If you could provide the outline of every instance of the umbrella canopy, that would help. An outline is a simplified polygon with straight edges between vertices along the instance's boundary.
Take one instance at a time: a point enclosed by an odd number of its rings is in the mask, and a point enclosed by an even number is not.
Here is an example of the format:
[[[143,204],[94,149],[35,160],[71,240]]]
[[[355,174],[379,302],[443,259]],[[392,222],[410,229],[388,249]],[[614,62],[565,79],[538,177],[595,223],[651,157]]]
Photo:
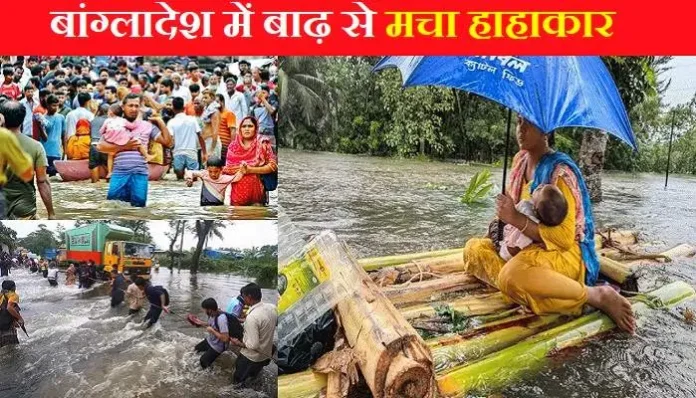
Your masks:
[[[561,127],[579,127],[603,130],[619,138],[637,151],[637,146],[627,113],[615,84],[607,68],[599,57],[553,56],[524,57],[502,56],[390,56],[384,58],[374,67],[375,71],[396,66],[401,72],[404,86],[444,86],[477,94],[497,102],[515,111],[547,134]]]

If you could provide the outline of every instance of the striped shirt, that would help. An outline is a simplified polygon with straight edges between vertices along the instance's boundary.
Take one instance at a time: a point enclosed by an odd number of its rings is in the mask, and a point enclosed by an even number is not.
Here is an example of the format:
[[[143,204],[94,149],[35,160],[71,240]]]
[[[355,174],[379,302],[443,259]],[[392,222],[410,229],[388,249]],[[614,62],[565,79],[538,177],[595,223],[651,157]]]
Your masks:
[[[117,153],[114,158],[113,170],[113,174],[142,174],[147,175],[149,172],[148,166],[144,157],[136,149],[131,151],[125,151]],[[140,122],[143,123],[148,123],[151,127],[149,134],[146,132],[139,137],[141,143],[147,147],[150,140],[156,140],[161,132],[159,128],[147,122]]]

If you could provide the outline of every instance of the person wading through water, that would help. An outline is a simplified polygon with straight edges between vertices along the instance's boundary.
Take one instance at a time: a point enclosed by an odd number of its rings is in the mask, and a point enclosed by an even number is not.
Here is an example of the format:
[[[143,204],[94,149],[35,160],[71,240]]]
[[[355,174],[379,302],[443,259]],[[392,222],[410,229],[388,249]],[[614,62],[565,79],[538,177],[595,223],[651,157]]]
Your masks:
[[[170,312],[168,307],[169,303],[169,295],[166,289],[161,286],[155,286],[143,280],[135,282],[141,292],[144,292],[150,304],[150,308],[143,321],[148,321],[146,328],[149,328],[158,322],[160,316],[163,310],[166,314]],[[137,282],[141,282],[140,286]]]
[[[122,106],[124,119],[137,126],[133,133],[140,139],[132,139],[124,145],[117,145],[108,143],[102,139],[97,146],[98,151],[109,154],[115,154],[113,173],[110,182],[107,200],[118,200],[127,202],[136,207],[146,207],[148,193],[148,168],[145,157],[138,152],[139,145],[147,146],[151,140],[161,144],[165,147],[171,147],[172,138],[166,125],[161,118],[153,117],[146,121],[139,119],[141,103],[141,96],[136,94],[128,94],[124,99]]]
[[[54,287],[58,286],[58,277],[59,271],[55,262],[51,260],[47,274],[48,281],[50,285],[50,286]]]
[[[128,301],[129,309],[129,315],[133,315],[139,312],[142,308],[144,304],[145,298],[145,292],[140,290],[139,286],[144,286],[146,281],[142,278],[131,275],[133,281],[126,290],[126,300]]]
[[[261,302],[262,294],[260,287],[253,283],[242,288],[241,295],[246,303],[250,306],[244,325],[243,341],[235,338],[230,339],[231,345],[241,347],[240,353],[237,359],[235,372],[233,378],[235,384],[242,383],[257,376],[263,368],[269,364],[273,354],[273,342],[277,319],[277,311],[275,306]]]
[[[124,301],[126,290],[128,286],[128,283],[123,275],[119,273],[117,269],[113,268],[111,272],[111,278],[112,276],[111,285],[111,307],[114,308],[120,305]]]
[[[0,294],[0,348],[9,345],[15,345],[20,344],[17,335],[17,328],[24,326],[24,320],[20,314],[19,301],[19,297],[16,291],[16,286],[14,281],[6,280],[2,282]]]
[[[220,354],[224,352],[230,340],[230,335],[227,315],[220,310],[216,301],[212,298],[207,298],[202,302],[201,306],[208,317],[207,328],[208,336],[194,348],[199,353],[204,353],[200,359],[200,363],[203,369],[210,367]]]

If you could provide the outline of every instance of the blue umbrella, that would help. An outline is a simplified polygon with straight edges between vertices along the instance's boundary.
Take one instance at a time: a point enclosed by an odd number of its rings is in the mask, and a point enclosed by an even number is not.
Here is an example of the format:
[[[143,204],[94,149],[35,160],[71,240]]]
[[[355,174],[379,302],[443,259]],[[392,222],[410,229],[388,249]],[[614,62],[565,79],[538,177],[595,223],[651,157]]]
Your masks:
[[[419,86],[442,86],[471,92],[499,103],[509,108],[507,123],[503,179],[503,194],[505,187],[512,114],[513,110],[548,134],[561,127],[578,127],[602,130],[617,137],[637,151],[636,142],[627,113],[611,75],[601,59],[595,56],[547,56],[543,57],[511,56],[390,56],[384,58],[374,67],[375,71],[393,67],[398,68],[401,72],[404,87]]]
[[[474,93],[500,103],[521,115],[547,134],[561,127],[579,127],[603,130],[619,138],[637,151],[637,146],[626,111],[612,77],[600,58],[591,56],[584,57],[566,56],[528,57],[452,56],[392,56],[384,58],[374,67],[375,71],[391,67],[400,69],[404,87],[428,85],[450,87]]]
[[[627,113],[611,75],[600,58],[595,56],[578,57],[573,56],[520,57],[504,56],[390,56],[384,58],[374,67],[375,71],[395,66],[401,71],[404,87],[419,86],[440,86],[454,88],[473,93],[497,102],[516,112],[548,134],[561,127],[579,127],[603,130],[617,137],[637,151],[636,142]],[[506,142],[505,166],[507,166],[511,113],[508,113],[508,134]]]

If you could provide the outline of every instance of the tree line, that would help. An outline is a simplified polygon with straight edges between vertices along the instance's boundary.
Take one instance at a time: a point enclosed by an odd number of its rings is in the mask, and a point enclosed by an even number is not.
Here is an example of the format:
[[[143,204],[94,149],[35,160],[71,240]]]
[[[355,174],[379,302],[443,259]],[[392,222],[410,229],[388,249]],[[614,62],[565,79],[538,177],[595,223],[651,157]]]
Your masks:
[[[233,273],[256,279],[261,286],[268,287],[275,286],[277,271],[277,246],[265,246],[248,250],[228,249],[231,254],[217,258],[209,258],[203,255],[203,251],[208,245],[208,239],[214,236],[220,239],[224,239],[225,222],[212,220],[173,220],[168,222],[170,229],[165,234],[170,242],[167,255],[162,261],[162,265],[172,270],[176,267],[180,269],[187,269],[194,274],[198,272]],[[0,222],[0,244],[6,244],[11,251],[21,247],[42,257],[47,249],[65,248],[65,226],[58,223],[55,233],[44,224],[39,224],[37,229],[19,240],[15,231]],[[143,220],[113,220],[112,224],[128,228],[135,232],[132,241],[150,244],[154,243],[148,223]],[[194,250],[183,250],[185,232],[193,232],[197,241]],[[75,228],[88,225],[97,221],[76,221]]]

